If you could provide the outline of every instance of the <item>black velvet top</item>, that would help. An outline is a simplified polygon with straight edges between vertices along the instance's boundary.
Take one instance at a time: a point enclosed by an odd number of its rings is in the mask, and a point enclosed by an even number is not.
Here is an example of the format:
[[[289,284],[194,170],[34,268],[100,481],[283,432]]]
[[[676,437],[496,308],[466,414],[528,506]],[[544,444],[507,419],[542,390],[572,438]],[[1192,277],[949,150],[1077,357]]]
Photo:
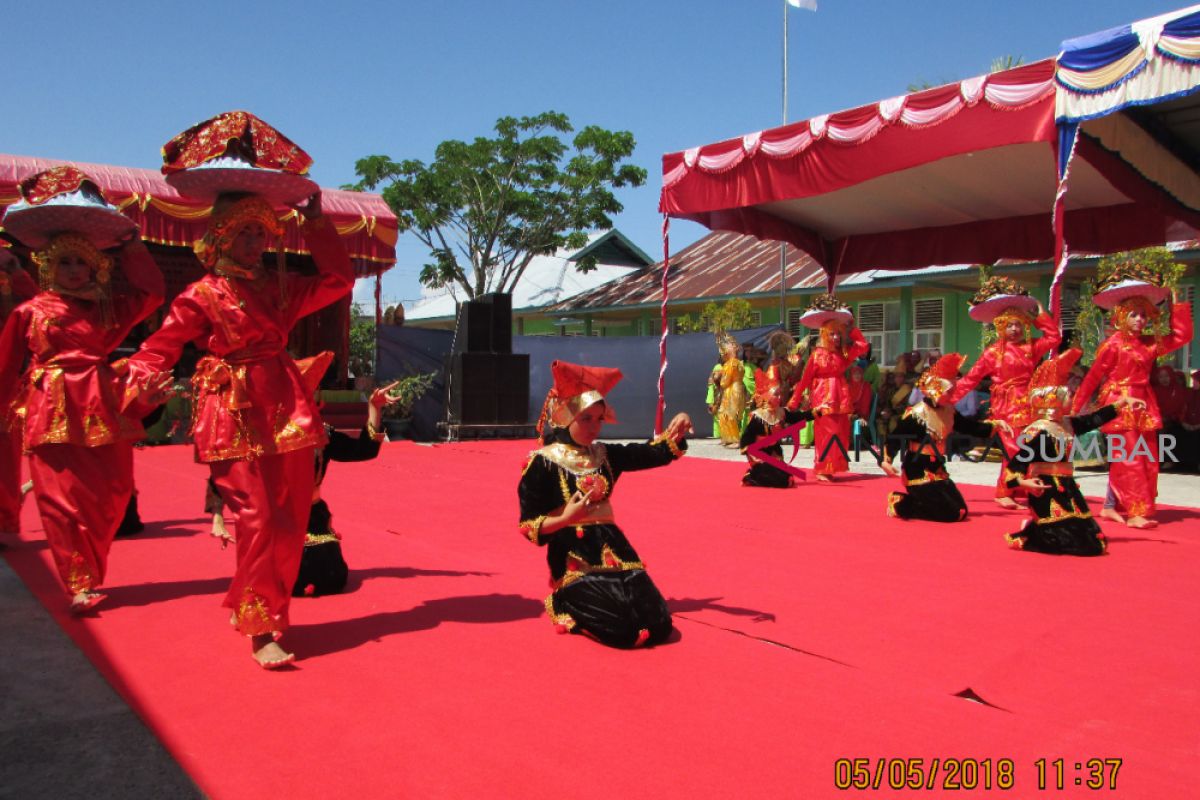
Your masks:
[[[942,408],[926,404],[908,408],[885,443],[884,459],[891,462],[899,452],[902,473],[905,485],[918,485],[934,480],[949,479],[945,469],[946,440],[953,432],[988,440],[993,434],[993,424],[969,419],[950,408]]]
[[[637,444],[608,444],[597,442],[588,447],[575,444],[565,429],[553,429],[544,446],[530,455],[519,482],[520,530],[532,543],[548,547],[547,556],[553,588],[559,589],[590,573],[621,571],[644,568],[637,554],[615,521],[610,500],[616,482],[623,473],[664,466],[679,457],[686,448],[686,440],[675,447],[668,440]],[[563,507],[577,490],[590,491],[594,501],[578,523],[548,534],[541,533],[542,521]]]

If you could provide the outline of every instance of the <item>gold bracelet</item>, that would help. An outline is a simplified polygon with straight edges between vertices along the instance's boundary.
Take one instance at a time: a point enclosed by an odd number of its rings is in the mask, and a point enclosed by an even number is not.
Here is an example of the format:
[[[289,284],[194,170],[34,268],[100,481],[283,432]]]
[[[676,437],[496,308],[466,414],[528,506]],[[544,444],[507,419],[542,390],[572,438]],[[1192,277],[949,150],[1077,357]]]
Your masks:
[[[366,430],[369,437],[370,438],[375,441],[383,441],[385,437],[385,433],[377,428],[368,420],[366,424]]]
[[[683,455],[683,451],[678,446],[674,440],[668,437],[664,434],[655,439],[651,444],[665,443],[672,454],[673,458],[678,459]]]

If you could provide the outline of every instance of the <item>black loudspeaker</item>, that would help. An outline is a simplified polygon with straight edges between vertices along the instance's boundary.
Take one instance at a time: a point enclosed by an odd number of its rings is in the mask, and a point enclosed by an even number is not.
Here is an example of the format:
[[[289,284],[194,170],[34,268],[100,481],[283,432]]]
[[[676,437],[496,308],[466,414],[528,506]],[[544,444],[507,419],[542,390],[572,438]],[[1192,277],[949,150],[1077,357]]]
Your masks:
[[[466,425],[511,424],[527,424],[529,397],[529,354],[503,354],[466,352],[450,355],[450,386],[449,405],[451,421]]]
[[[490,348],[493,353],[512,354],[512,298],[510,293],[493,293],[481,296],[478,300],[490,306],[491,339]]]
[[[492,305],[479,300],[473,300],[460,304],[454,341],[454,352],[488,353],[492,351]]]

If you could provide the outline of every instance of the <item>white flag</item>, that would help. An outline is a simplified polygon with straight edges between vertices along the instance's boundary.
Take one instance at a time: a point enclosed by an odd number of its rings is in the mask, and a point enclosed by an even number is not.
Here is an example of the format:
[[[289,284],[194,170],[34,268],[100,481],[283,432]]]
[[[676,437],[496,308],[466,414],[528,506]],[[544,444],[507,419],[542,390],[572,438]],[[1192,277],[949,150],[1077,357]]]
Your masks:
[[[788,4],[794,7],[813,11],[817,11],[817,0],[786,0]]]

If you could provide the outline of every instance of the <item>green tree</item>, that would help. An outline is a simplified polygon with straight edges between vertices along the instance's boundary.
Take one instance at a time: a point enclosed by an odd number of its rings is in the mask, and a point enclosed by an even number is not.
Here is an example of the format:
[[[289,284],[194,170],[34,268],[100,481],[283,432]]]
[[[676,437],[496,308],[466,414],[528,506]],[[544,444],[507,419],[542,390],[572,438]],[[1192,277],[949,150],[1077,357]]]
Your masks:
[[[588,232],[612,228],[611,215],[623,209],[611,189],[644,184],[647,170],[625,162],[636,146],[632,133],[585,126],[568,142],[563,138],[575,131],[566,114],[549,111],[530,117],[503,117],[496,122],[494,138],[477,137],[471,143],[448,139],[437,146],[432,164],[416,160],[394,161],[385,155],[371,155],[356,162],[359,191],[382,187],[382,196],[398,217],[400,231],[410,231],[428,248],[432,258],[421,270],[420,281],[431,288],[457,286],[471,299],[484,293],[512,291],[535,256],[553,253],[562,247],[583,248]],[[595,267],[594,257],[577,262],[576,268],[585,272]]]
[[[990,63],[989,73],[994,73],[1021,66],[1024,62],[1023,56],[1014,56],[1010,54],[992,59]],[[942,80],[938,83],[932,83],[925,79],[907,84],[906,90],[909,94],[954,82],[949,80]]]
[[[351,324],[349,336],[349,367],[355,376],[374,375],[376,342],[376,334],[374,318],[364,314],[363,310],[358,303],[354,303],[352,307]]]
[[[752,308],[748,300],[740,298],[731,298],[723,303],[709,302],[696,317],[688,315],[681,318],[678,322],[679,333],[698,332],[710,332],[747,329],[753,326]]]
[[[1099,345],[1106,337],[1107,312],[1093,302],[1092,296],[1098,288],[1126,276],[1136,274],[1150,278],[1174,291],[1186,267],[1176,262],[1174,255],[1169,249],[1160,246],[1116,253],[1099,260],[1095,278],[1083,281],[1080,288],[1079,310],[1076,318],[1074,344],[1082,349],[1084,363],[1091,363]],[[1165,313],[1155,325],[1147,328],[1147,333],[1164,335],[1169,332],[1169,318]]]

